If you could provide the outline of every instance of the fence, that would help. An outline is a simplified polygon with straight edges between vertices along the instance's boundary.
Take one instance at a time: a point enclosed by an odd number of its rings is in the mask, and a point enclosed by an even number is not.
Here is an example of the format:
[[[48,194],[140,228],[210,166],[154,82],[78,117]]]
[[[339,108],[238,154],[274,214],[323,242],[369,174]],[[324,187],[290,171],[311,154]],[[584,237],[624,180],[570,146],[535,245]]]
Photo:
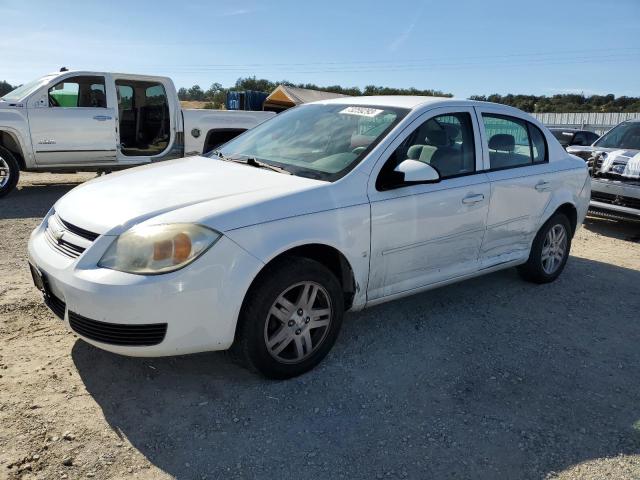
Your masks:
[[[621,122],[633,119],[640,119],[640,112],[636,113],[631,113],[611,112],[607,113],[591,112],[579,112],[575,113],[537,113],[531,114],[548,127],[556,127],[579,128],[592,131],[600,135],[604,133]]]

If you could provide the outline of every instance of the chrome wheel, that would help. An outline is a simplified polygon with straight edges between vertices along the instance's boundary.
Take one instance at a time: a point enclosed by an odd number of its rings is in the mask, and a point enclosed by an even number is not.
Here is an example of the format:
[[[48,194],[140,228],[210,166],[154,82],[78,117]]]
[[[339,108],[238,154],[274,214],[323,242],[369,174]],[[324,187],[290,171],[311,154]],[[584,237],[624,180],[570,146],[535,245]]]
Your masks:
[[[264,330],[264,341],[271,356],[281,363],[299,363],[307,358],[321,346],[327,336],[332,319],[331,299],[326,289],[317,283],[308,281],[295,284],[280,294],[272,305],[266,318]]]
[[[562,263],[567,251],[567,233],[565,227],[560,224],[556,224],[548,231],[543,244],[541,256],[542,266],[545,273],[549,275],[555,273]]]
[[[2,188],[6,186],[9,182],[10,178],[10,171],[9,166],[5,160],[0,155],[0,188]]]

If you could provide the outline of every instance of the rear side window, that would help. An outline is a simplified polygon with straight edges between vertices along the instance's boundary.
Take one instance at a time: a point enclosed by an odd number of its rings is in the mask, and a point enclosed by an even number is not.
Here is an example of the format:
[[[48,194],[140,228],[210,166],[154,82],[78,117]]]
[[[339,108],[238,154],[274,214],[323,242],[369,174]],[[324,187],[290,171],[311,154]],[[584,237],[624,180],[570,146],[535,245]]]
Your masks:
[[[547,145],[543,134],[536,126],[524,120],[508,116],[493,114],[482,114],[483,121],[488,143],[490,162],[490,169],[499,169],[525,166],[547,161]]]

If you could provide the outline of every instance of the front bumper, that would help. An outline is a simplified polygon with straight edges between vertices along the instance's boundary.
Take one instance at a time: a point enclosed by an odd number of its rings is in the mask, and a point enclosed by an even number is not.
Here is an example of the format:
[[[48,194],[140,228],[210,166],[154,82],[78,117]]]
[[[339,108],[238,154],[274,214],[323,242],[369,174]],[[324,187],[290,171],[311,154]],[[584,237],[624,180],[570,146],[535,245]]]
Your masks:
[[[590,209],[597,210],[610,211],[624,216],[633,217],[640,217],[640,182],[636,181],[623,181],[593,178],[592,181],[592,192],[590,204]]]
[[[29,262],[45,276],[49,292],[54,300],[66,326],[84,340],[102,349],[121,354],[135,356],[164,356],[227,349],[233,341],[239,310],[250,283],[262,266],[261,262],[224,236],[201,257],[183,269],[168,274],[149,276],[134,275],[97,267],[98,261],[115,237],[100,236],[77,260],[66,257],[52,247],[45,238],[43,225],[33,232],[28,244]],[[155,344],[147,335],[146,345],[127,344],[129,332],[155,333]],[[158,325],[166,324],[166,332],[159,332]]]

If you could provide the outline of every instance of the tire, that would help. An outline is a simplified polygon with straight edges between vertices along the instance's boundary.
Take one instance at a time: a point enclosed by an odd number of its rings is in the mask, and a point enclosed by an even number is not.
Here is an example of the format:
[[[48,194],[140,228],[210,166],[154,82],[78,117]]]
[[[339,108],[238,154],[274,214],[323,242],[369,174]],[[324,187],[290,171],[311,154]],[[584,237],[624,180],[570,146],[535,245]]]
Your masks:
[[[19,180],[20,172],[19,164],[14,155],[8,150],[3,147],[0,147],[0,198],[4,197],[12,191],[16,186]]]
[[[528,262],[518,267],[519,274],[526,280],[535,283],[542,284],[554,281],[562,272],[569,256],[572,237],[572,229],[568,218],[563,213],[555,213],[540,229],[533,242]]]
[[[335,343],[342,324],[344,309],[344,299],[340,284],[331,271],[318,262],[303,257],[291,257],[280,260],[266,271],[262,273],[247,293],[240,315],[235,340],[229,352],[234,361],[271,379],[286,379],[300,375],[310,370],[323,360]],[[309,309],[308,301],[303,301],[304,292],[311,294],[316,291]]]

